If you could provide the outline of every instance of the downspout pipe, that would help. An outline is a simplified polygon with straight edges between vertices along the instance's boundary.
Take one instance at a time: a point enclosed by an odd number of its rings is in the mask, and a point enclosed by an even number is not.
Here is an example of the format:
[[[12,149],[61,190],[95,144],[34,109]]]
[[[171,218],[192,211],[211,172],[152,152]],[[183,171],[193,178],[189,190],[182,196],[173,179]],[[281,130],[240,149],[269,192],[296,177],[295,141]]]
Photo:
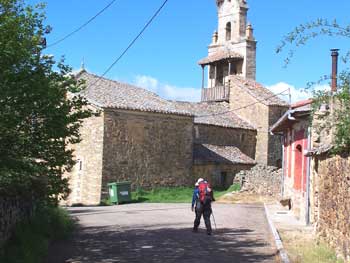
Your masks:
[[[306,204],[305,202],[306,208],[305,219],[306,225],[310,225],[310,191],[311,173],[311,156],[308,156],[307,161],[307,171],[306,190]],[[308,149],[311,149],[311,127],[309,127],[308,130]]]
[[[284,187],[285,171],[285,148],[284,143],[285,139],[285,135],[281,137],[282,149],[282,173],[281,177],[282,175],[281,182],[281,199],[285,198],[284,197]]]

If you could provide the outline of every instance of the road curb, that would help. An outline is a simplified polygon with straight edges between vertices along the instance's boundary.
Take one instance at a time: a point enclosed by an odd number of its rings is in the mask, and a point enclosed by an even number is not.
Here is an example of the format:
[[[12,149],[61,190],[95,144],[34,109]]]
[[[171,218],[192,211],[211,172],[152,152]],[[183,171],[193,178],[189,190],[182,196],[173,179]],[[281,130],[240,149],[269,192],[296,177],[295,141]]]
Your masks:
[[[290,263],[290,261],[286,252],[283,246],[283,244],[280,236],[278,232],[271,219],[269,212],[265,203],[264,202],[265,213],[270,227],[273,234],[277,249],[281,259],[282,263]]]

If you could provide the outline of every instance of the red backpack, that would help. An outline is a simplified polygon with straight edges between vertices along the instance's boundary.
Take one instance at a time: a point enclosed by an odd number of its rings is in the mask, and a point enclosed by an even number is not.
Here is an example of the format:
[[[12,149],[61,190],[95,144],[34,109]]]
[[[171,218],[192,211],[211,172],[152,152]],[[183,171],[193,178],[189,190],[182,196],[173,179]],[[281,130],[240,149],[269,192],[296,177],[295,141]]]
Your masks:
[[[210,186],[208,182],[204,181],[205,182],[201,182],[198,187],[199,193],[199,199],[201,203],[205,203],[209,201],[208,198],[210,198],[210,194],[211,190]]]

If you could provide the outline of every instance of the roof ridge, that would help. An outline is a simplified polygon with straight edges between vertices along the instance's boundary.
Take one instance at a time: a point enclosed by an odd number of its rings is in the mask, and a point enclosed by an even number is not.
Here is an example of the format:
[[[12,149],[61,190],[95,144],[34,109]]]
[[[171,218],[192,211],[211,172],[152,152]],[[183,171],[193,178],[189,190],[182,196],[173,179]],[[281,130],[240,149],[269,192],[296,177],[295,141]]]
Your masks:
[[[286,101],[281,98],[276,94],[267,88],[262,84],[256,81],[257,80],[247,79],[237,75],[233,75],[229,77],[232,81],[232,82],[237,84],[242,88],[255,99],[267,106],[275,106],[273,105],[282,106],[287,106],[289,105]],[[258,94],[260,89],[262,94]],[[268,97],[265,96],[268,95],[272,95]],[[261,95],[263,97],[260,99]],[[259,97],[259,100],[256,98]]]
[[[169,101],[165,99],[164,99],[154,92],[148,90],[144,88],[137,86],[136,85],[125,82],[119,81],[104,77],[96,75],[96,74],[89,72],[88,71],[84,69],[85,73],[89,75],[104,81],[109,81],[114,83],[118,85],[123,85],[137,89],[140,89],[154,95],[159,98],[165,101]],[[82,73],[84,73],[83,71]]]

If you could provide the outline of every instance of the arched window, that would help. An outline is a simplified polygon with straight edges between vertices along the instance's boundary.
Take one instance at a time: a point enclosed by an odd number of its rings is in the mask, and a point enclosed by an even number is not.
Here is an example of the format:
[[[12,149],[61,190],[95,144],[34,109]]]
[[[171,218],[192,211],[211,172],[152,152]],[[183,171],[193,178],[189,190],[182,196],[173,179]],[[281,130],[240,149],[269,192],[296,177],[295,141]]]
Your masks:
[[[226,25],[226,41],[232,40],[231,39],[231,24],[229,21]]]

